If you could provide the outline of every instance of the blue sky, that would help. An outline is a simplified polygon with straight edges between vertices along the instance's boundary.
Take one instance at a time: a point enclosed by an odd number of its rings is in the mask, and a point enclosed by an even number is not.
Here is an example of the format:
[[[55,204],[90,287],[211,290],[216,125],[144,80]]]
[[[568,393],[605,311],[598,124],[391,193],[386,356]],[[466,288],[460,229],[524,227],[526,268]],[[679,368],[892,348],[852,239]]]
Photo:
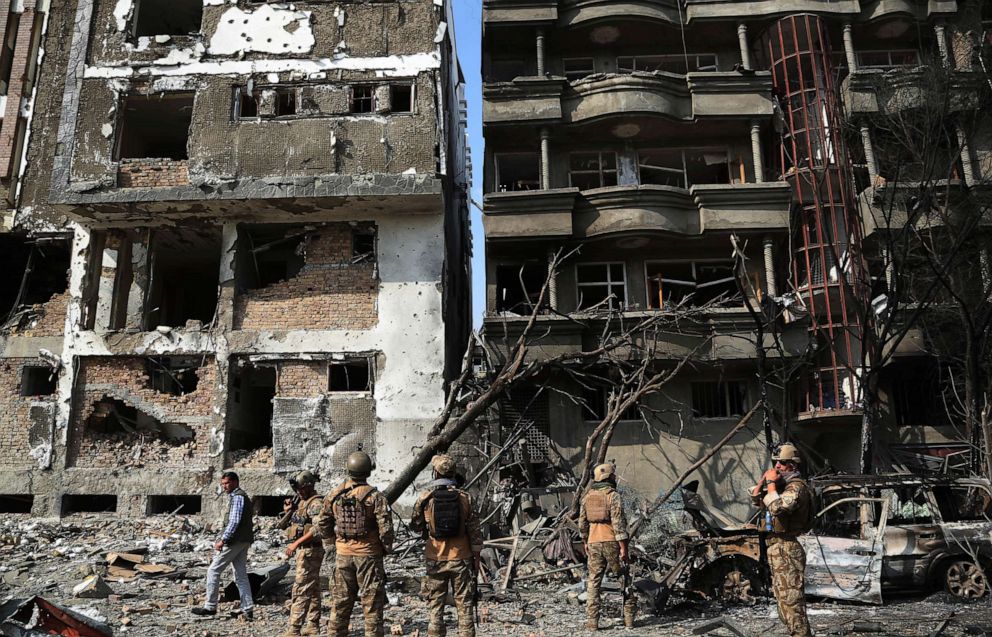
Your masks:
[[[457,52],[465,79],[469,119],[469,142],[472,150],[473,182],[472,199],[481,204],[482,194],[483,142],[481,124],[481,48],[482,0],[449,0],[455,3],[453,7],[455,23],[454,29]],[[480,211],[473,206],[471,210],[473,245],[472,281],[473,323],[476,328],[480,327],[482,314],[485,308],[485,263],[484,240]]]

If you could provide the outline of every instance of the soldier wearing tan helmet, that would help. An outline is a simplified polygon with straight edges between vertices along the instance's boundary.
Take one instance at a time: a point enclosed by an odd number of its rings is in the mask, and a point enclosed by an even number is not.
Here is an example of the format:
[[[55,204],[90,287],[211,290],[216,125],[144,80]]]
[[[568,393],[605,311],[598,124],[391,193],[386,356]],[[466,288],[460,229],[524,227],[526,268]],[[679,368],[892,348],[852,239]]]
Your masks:
[[[588,560],[587,607],[587,630],[599,630],[601,584],[607,569],[617,578],[624,569],[622,562],[628,562],[628,528],[620,496],[616,490],[615,466],[607,463],[596,466],[593,474],[594,482],[583,497],[580,510],[579,529],[584,541]],[[636,600],[632,595],[624,599],[624,625],[629,628],[634,626]]]
[[[450,583],[453,589],[458,618],[458,637],[474,637],[475,587],[483,541],[479,518],[468,493],[456,487],[456,463],[449,455],[441,454],[432,458],[433,480],[415,504],[410,526],[413,531],[421,533],[425,540],[426,575],[424,584],[429,610],[428,637],[444,637],[446,633],[444,618],[445,601]]]
[[[775,466],[764,473],[751,492],[752,504],[764,509],[761,519],[766,533],[767,554],[772,578],[773,591],[777,601],[780,619],[786,627],[791,637],[812,637],[806,611],[804,594],[805,552],[797,537],[811,530],[814,512],[811,492],[800,473],[801,459],[795,445],[787,443],[781,446],[777,454],[773,455]]]
[[[384,637],[383,614],[386,601],[386,576],[383,563],[383,556],[391,551],[394,535],[390,508],[385,496],[366,482],[375,467],[371,457],[359,450],[347,458],[348,479],[325,497],[317,525],[321,536],[326,540],[334,539],[336,550],[334,577],[331,586],[332,607],[328,637],[347,637],[354,602],[360,597],[364,616],[366,637]]]
[[[321,598],[319,583],[319,572],[325,556],[325,552],[315,523],[320,514],[322,505],[321,498],[316,491],[315,485],[319,478],[310,471],[301,471],[289,480],[299,497],[299,501],[285,527],[286,538],[290,543],[285,552],[286,556],[296,558],[289,626],[279,637],[292,637],[320,634]],[[287,512],[293,508],[290,502],[283,506]]]

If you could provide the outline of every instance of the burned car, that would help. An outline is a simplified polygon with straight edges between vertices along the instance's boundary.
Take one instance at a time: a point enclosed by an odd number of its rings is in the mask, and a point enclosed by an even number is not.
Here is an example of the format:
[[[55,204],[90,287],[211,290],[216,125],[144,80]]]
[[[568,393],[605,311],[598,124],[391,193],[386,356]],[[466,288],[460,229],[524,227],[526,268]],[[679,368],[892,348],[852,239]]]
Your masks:
[[[931,478],[903,475],[821,477],[811,480],[816,514],[813,531],[799,538],[807,553],[806,595],[881,604],[883,591],[930,591],[943,589],[960,598],[972,599],[987,595],[989,587],[985,572],[992,564],[992,491],[988,480],[973,478]],[[771,589],[766,565],[764,537],[754,524],[736,526],[720,523],[693,493],[684,495],[685,511],[692,517],[694,530],[679,535],[677,557],[661,583],[664,590],[678,589],[703,596],[746,601]]]

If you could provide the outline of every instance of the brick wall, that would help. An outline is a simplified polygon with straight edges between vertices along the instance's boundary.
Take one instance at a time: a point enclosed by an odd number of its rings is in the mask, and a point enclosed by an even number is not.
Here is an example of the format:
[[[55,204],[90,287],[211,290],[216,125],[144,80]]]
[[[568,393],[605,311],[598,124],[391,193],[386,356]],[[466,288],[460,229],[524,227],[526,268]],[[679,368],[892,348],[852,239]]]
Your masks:
[[[118,188],[145,188],[168,187],[189,185],[188,160],[152,159],[120,159],[118,173]]]
[[[20,384],[23,367],[31,365],[46,366],[40,359],[20,358],[12,359],[0,359],[0,467],[23,467],[35,465],[35,461],[29,454],[30,449],[29,438],[30,425],[29,410],[32,402],[45,399],[41,397],[20,397]]]
[[[238,295],[235,304],[235,329],[269,330],[318,329],[369,329],[377,323],[377,308],[378,278],[375,262],[352,263],[352,225],[345,223],[327,225],[304,239],[305,266],[294,277],[259,289],[249,290]]]
[[[328,364],[324,361],[294,361],[280,363],[277,380],[276,396],[284,397],[304,398],[319,396],[327,392],[328,388]]]
[[[70,296],[68,291],[54,295],[45,303],[32,306],[32,310],[36,317],[23,327],[14,329],[12,333],[19,336],[30,337],[49,337],[62,336],[64,332],[67,309]]]
[[[208,460],[208,440],[214,410],[217,370],[214,359],[207,359],[198,370],[197,390],[181,396],[173,396],[150,388],[144,359],[140,357],[81,358],[77,386],[74,396],[72,426],[68,454],[70,465],[90,467],[205,465]],[[87,430],[87,421],[95,410],[95,404],[106,399],[119,400],[162,423],[180,423],[193,430],[194,439],[179,443],[154,434],[119,433],[111,434]]]

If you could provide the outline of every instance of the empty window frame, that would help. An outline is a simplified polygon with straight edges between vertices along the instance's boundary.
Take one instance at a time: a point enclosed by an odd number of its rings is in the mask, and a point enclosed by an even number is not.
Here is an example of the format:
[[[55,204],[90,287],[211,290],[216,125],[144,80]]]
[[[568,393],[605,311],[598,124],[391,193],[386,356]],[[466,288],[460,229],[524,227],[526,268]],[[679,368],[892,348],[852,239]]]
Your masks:
[[[329,366],[329,384],[328,391],[333,392],[367,392],[372,390],[372,382],[371,363],[369,359],[365,358],[343,362],[332,362]]]
[[[495,309],[496,313],[510,312],[520,314],[532,314],[534,304],[538,302],[538,297],[546,279],[547,271],[546,263],[534,261],[522,263],[505,263],[496,265],[496,298]]]
[[[517,77],[532,75],[530,63],[522,58],[504,58],[502,59],[494,59],[489,63],[490,71],[486,81],[493,81],[497,82],[506,81],[511,81]]]
[[[176,396],[180,396],[194,392],[197,388],[199,380],[198,371],[202,360],[195,357],[148,357],[146,361],[146,372],[150,387],[158,392]]]
[[[584,403],[582,406],[583,420],[601,423],[606,417],[609,411],[609,393],[606,387],[598,386],[593,386],[582,389],[582,399]],[[619,418],[620,421],[638,421],[642,419],[638,406],[634,404],[622,411]]]
[[[280,88],[268,89],[274,92],[273,116],[282,116],[295,115],[297,111],[296,96],[296,91],[295,87],[278,87]]]
[[[638,162],[639,184],[660,185],[685,188],[695,184],[726,184],[731,182],[730,158],[727,149],[650,149],[637,151]]]
[[[647,291],[647,306],[652,309],[671,309],[680,305],[696,307],[717,301],[725,301],[735,298],[739,292],[732,262],[719,260],[705,260],[703,261],[677,261],[645,262],[645,268]]]
[[[167,515],[171,514],[180,515],[197,515],[201,513],[202,500],[200,496],[168,495],[151,495],[147,497],[146,508],[146,515]]]
[[[712,381],[708,382],[696,382],[690,383],[693,416],[699,418],[718,418],[738,416],[743,415],[747,408],[747,397],[746,384],[741,381]]]
[[[201,28],[203,5],[203,0],[137,0],[135,9],[134,36],[139,37],[149,37],[159,35],[169,35],[176,36],[197,34]]]
[[[47,366],[37,366],[29,365],[22,368],[20,387],[20,396],[24,397],[43,396],[49,396],[56,393],[58,376],[53,369]]]
[[[584,190],[610,186],[616,186],[618,182],[616,153],[611,151],[577,152],[570,153],[569,181],[571,186]]]
[[[896,50],[882,50],[868,51],[862,50],[856,51],[856,58],[860,68],[868,68],[889,69],[919,66],[919,52],[915,49],[898,49]]]
[[[375,86],[370,84],[363,85],[353,85],[349,87],[349,112],[355,114],[363,114],[375,112]]]
[[[390,85],[390,112],[395,113],[409,113],[413,112],[414,96],[414,85],[405,83],[403,84],[394,84]]]
[[[63,494],[61,504],[61,515],[67,515],[78,513],[89,513],[116,512],[117,506],[117,496],[112,494]]]
[[[619,73],[646,72],[665,72],[683,75],[689,72],[717,71],[717,54],[710,53],[684,54],[625,56],[617,57],[617,69]]]
[[[627,304],[625,278],[625,263],[590,263],[576,265],[577,297],[578,301],[577,305],[580,310],[593,308],[602,309],[623,309]]]
[[[566,78],[570,81],[576,81],[594,73],[594,59],[589,57],[582,58],[563,58],[562,62],[563,72]]]
[[[21,14],[12,10],[8,15],[5,34],[5,39],[0,50],[0,95],[4,96],[8,95],[9,85],[11,77],[20,18]]]
[[[500,192],[534,190],[540,189],[540,162],[538,153],[502,153],[495,156],[497,191]]]
[[[374,229],[362,229],[352,231],[352,263],[359,263],[369,261],[374,261],[376,257],[376,234]]]
[[[122,103],[117,148],[117,159],[140,158],[172,159],[177,160],[188,159],[188,142],[191,123],[194,97],[193,93],[163,93],[150,95],[127,95]]]

